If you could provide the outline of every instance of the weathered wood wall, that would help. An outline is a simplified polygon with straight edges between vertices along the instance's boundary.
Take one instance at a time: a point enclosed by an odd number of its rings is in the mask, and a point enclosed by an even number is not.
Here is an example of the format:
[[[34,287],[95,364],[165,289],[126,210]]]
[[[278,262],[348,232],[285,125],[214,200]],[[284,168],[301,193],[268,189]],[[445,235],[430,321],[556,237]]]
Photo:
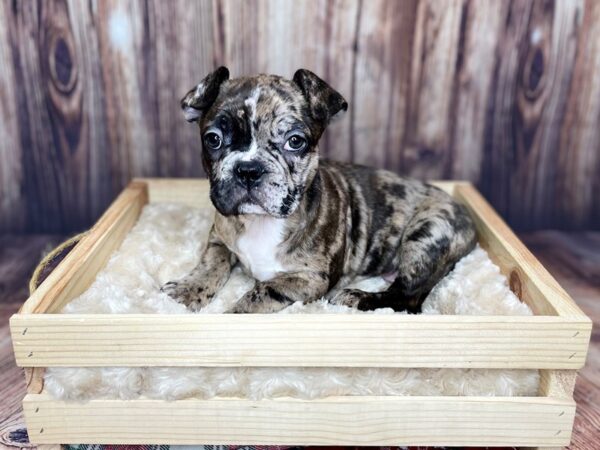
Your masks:
[[[600,2],[593,0],[526,1],[429,0],[332,0],[310,1],[280,0],[225,0],[205,1],[121,0],[0,0],[0,231],[69,231],[88,227],[132,176],[201,176],[197,131],[180,117],[178,99],[211,69],[224,63],[234,75],[268,72],[291,76],[296,68],[307,67],[326,78],[346,96],[351,105],[348,115],[330,128],[323,141],[323,152],[330,157],[373,165],[424,178],[458,178],[472,180],[515,228],[600,228]]]

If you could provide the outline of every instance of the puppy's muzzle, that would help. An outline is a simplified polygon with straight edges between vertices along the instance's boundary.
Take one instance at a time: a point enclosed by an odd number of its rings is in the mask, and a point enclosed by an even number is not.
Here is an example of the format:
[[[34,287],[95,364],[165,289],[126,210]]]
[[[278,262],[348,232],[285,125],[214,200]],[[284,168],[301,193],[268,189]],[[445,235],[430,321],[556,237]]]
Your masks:
[[[238,184],[249,190],[258,185],[266,171],[265,167],[261,163],[254,161],[242,161],[237,163],[234,169],[235,178]]]

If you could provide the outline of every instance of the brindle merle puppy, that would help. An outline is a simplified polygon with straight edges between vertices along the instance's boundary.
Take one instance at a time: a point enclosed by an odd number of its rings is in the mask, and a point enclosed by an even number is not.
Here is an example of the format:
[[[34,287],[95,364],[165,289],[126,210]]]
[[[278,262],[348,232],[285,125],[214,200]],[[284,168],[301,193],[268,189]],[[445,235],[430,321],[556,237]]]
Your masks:
[[[253,289],[242,297],[230,313],[270,313],[278,311],[294,302],[318,299],[336,287],[330,302],[358,307],[363,310],[382,307],[419,312],[425,294],[475,245],[476,233],[467,212],[449,196],[435,187],[385,171],[354,165],[319,160],[317,143],[331,118],[348,107],[344,98],[309,70],[298,70],[291,81],[277,76],[265,75],[230,80],[228,70],[222,66],[204,79],[181,100],[186,120],[198,122],[203,143],[202,160],[210,181],[210,197],[217,210],[207,245],[196,268],[183,279],[167,283],[162,290],[195,310],[205,306],[228,279],[232,267],[237,261],[257,281]],[[355,277],[382,275],[393,281],[385,292],[374,293],[342,288]]]

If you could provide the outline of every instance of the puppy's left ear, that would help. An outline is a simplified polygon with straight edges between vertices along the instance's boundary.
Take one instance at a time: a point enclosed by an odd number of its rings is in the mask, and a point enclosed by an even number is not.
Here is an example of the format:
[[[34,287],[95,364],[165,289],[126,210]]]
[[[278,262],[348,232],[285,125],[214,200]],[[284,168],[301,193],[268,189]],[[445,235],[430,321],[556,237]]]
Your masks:
[[[315,120],[322,122],[325,127],[334,116],[342,111],[347,111],[348,104],[342,95],[329,86],[327,83],[312,72],[306,69],[298,69],[294,75],[293,80],[299,87],[309,104],[311,114]]]
[[[220,87],[223,82],[229,79],[229,71],[226,67],[222,66],[209,74],[195,87],[188,92],[181,100],[181,107],[188,122],[193,122],[198,121],[203,111],[209,108],[216,99],[219,93]]]

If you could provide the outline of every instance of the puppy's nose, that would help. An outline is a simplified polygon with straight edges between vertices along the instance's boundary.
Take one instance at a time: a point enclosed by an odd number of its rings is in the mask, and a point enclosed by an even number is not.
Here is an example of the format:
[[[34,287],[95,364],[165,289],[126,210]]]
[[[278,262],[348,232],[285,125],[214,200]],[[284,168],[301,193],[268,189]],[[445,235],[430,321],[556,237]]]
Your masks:
[[[243,161],[238,163],[235,167],[234,171],[237,179],[244,187],[250,188],[258,184],[260,180],[265,172],[265,168],[260,163],[253,161]]]

